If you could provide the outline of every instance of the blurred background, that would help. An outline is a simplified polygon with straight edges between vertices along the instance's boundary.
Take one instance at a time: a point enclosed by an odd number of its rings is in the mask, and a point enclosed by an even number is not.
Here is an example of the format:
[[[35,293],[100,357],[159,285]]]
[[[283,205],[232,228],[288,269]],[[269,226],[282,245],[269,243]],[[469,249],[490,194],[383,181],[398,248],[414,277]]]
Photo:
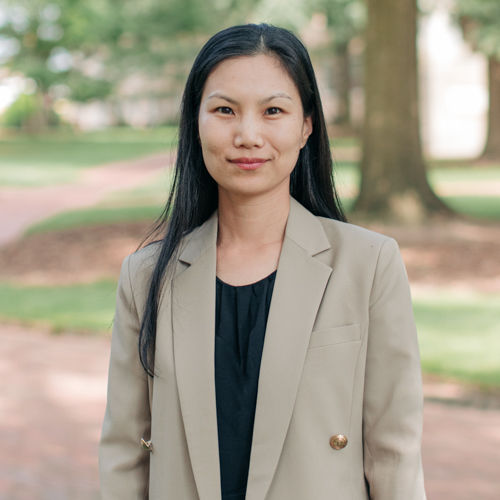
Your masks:
[[[329,127],[336,180],[349,220],[397,238],[403,255],[411,284],[420,343],[425,392],[424,465],[429,499],[496,499],[500,490],[500,109],[500,2],[493,0],[146,0],[139,3],[109,0],[0,0],[0,441],[0,499],[98,499],[97,446],[104,409],[109,346],[117,278],[122,259],[138,247],[166,200],[176,148],[180,95],[194,57],[209,36],[223,27],[246,22],[266,22],[289,28],[300,36],[312,56]]]

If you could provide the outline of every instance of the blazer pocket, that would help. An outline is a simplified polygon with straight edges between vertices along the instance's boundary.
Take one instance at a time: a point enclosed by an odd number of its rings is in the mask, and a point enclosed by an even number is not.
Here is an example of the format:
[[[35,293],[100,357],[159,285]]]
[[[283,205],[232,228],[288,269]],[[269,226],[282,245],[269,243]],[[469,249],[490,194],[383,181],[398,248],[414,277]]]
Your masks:
[[[309,348],[313,348],[342,343],[355,341],[359,341],[361,338],[361,330],[359,324],[350,324],[348,325],[312,331],[309,344]]]

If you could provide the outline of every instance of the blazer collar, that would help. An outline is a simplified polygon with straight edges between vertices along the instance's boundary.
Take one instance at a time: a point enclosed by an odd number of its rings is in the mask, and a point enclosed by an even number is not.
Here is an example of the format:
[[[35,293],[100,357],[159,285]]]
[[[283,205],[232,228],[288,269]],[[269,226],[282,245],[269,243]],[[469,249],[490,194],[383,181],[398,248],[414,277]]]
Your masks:
[[[311,333],[319,306],[332,269],[313,256],[331,247],[319,220],[291,197],[289,214],[270,307],[260,370],[246,500],[261,500],[266,497],[276,470],[290,422]],[[180,254],[179,260],[188,266],[175,277],[172,284],[172,319],[175,367],[181,409],[192,468],[200,500],[216,500],[221,498],[215,389],[214,355],[217,216],[216,211],[208,220],[190,234]]]
[[[304,249],[311,257],[326,250],[330,249],[331,245],[324,231],[320,221],[310,212],[296,200],[290,196],[290,209],[285,232],[285,238],[288,238]],[[180,253],[179,260],[187,264],[192,264],[205,251],[211,246],[216,245],[218,222],[218,212],[216,209],[205,223],[198,227],[189,234],[183,248]]]

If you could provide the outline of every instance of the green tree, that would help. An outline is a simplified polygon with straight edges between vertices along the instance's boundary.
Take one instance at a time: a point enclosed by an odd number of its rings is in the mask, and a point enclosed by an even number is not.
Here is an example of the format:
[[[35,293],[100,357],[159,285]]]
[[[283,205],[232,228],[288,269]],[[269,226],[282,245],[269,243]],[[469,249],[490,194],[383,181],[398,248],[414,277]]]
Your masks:
[[[115,0],[104,0],[113,7],[113,35],[106,43],[114,64],[120,68],[145,70],[149,73],[162,72],[166,63],[182,62],[194,56],[203,41],[216,31],[225,27],[244,22],[251,9],[252,3],[248,0],[145,0],[138,3]]]
[[[488,76],[489,96],[488,119],[488,130],[486,142],[482,157],[488,159],[500,159],[500,153],[500,2],[496,0],[456,0],[454,13],[456,21],[460,23],[465,38],[474,49],[486,55],[488,59]]]
[[[365,114],[363,133],[363,153],[361,165],[361,179],[360,193],[355,205],[356,210],[371,217],[381,216],[407,220],[422,220],[431,213],[448,211],[445,206],[430,188],[426,176],[426,166],[423,158],[419,130],[419,119],[417,87],[417,61],[416,44],[417,10],[416,0],[367,0],[367,24],[365,42]]]
[[[0,28],[0,39],[11,48],[4,62],[13,72],[18,72],[35,81],[40,98],[43,114],[48,117],[54,93],[63,91],[69,99],[81,101],[106,98],[131,72],[152,76],[164,74],[166,67],[174,67],[174,72],[179,63],[193,56],[201,41],[210,33],[226,25],[243,20],[251,5],[249,0],[204,1],[200,0],[144,0],[140,2],[123,2],[115,0],[3,0],[4,21]]]
[[[10,49],[3,63],[13,72],[20,73],[36,82],[36,99],[39,104],[39,115],[35,121],[40,129],[48,124],[51,116],[54,89],[58,89],[74,99],[85,100],[92,98],[100,98],[108,95],[112,87],[110,81],[99,74],[94,74],[85,67],[90,58],[94,58],[101,43],[96,27],[99,23],[100,10],[102,3],[97,0],[89,0],[86,4],[73,0],[18,0],[3,2],[4,21],[0,29],[0,37]]]

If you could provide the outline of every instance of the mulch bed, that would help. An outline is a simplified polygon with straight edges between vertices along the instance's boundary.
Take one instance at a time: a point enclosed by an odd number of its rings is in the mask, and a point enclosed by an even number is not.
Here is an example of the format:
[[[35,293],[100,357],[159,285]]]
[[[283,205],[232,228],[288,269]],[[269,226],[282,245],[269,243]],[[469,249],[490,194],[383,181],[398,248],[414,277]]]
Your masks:
[[[26,284],[62,284],[90,282],[106,277],[116,280],[123,258],[135,250],[148,231],[149,224],[135,222],[71,229],[28,236],[0,248],[0,280]],[[487,292],[500,292],[500,224],[485,224],[454,220],[432,223],[422,227],[371,225],[371,229],[393,236],[399,243],[412,285],[455,287]]]

